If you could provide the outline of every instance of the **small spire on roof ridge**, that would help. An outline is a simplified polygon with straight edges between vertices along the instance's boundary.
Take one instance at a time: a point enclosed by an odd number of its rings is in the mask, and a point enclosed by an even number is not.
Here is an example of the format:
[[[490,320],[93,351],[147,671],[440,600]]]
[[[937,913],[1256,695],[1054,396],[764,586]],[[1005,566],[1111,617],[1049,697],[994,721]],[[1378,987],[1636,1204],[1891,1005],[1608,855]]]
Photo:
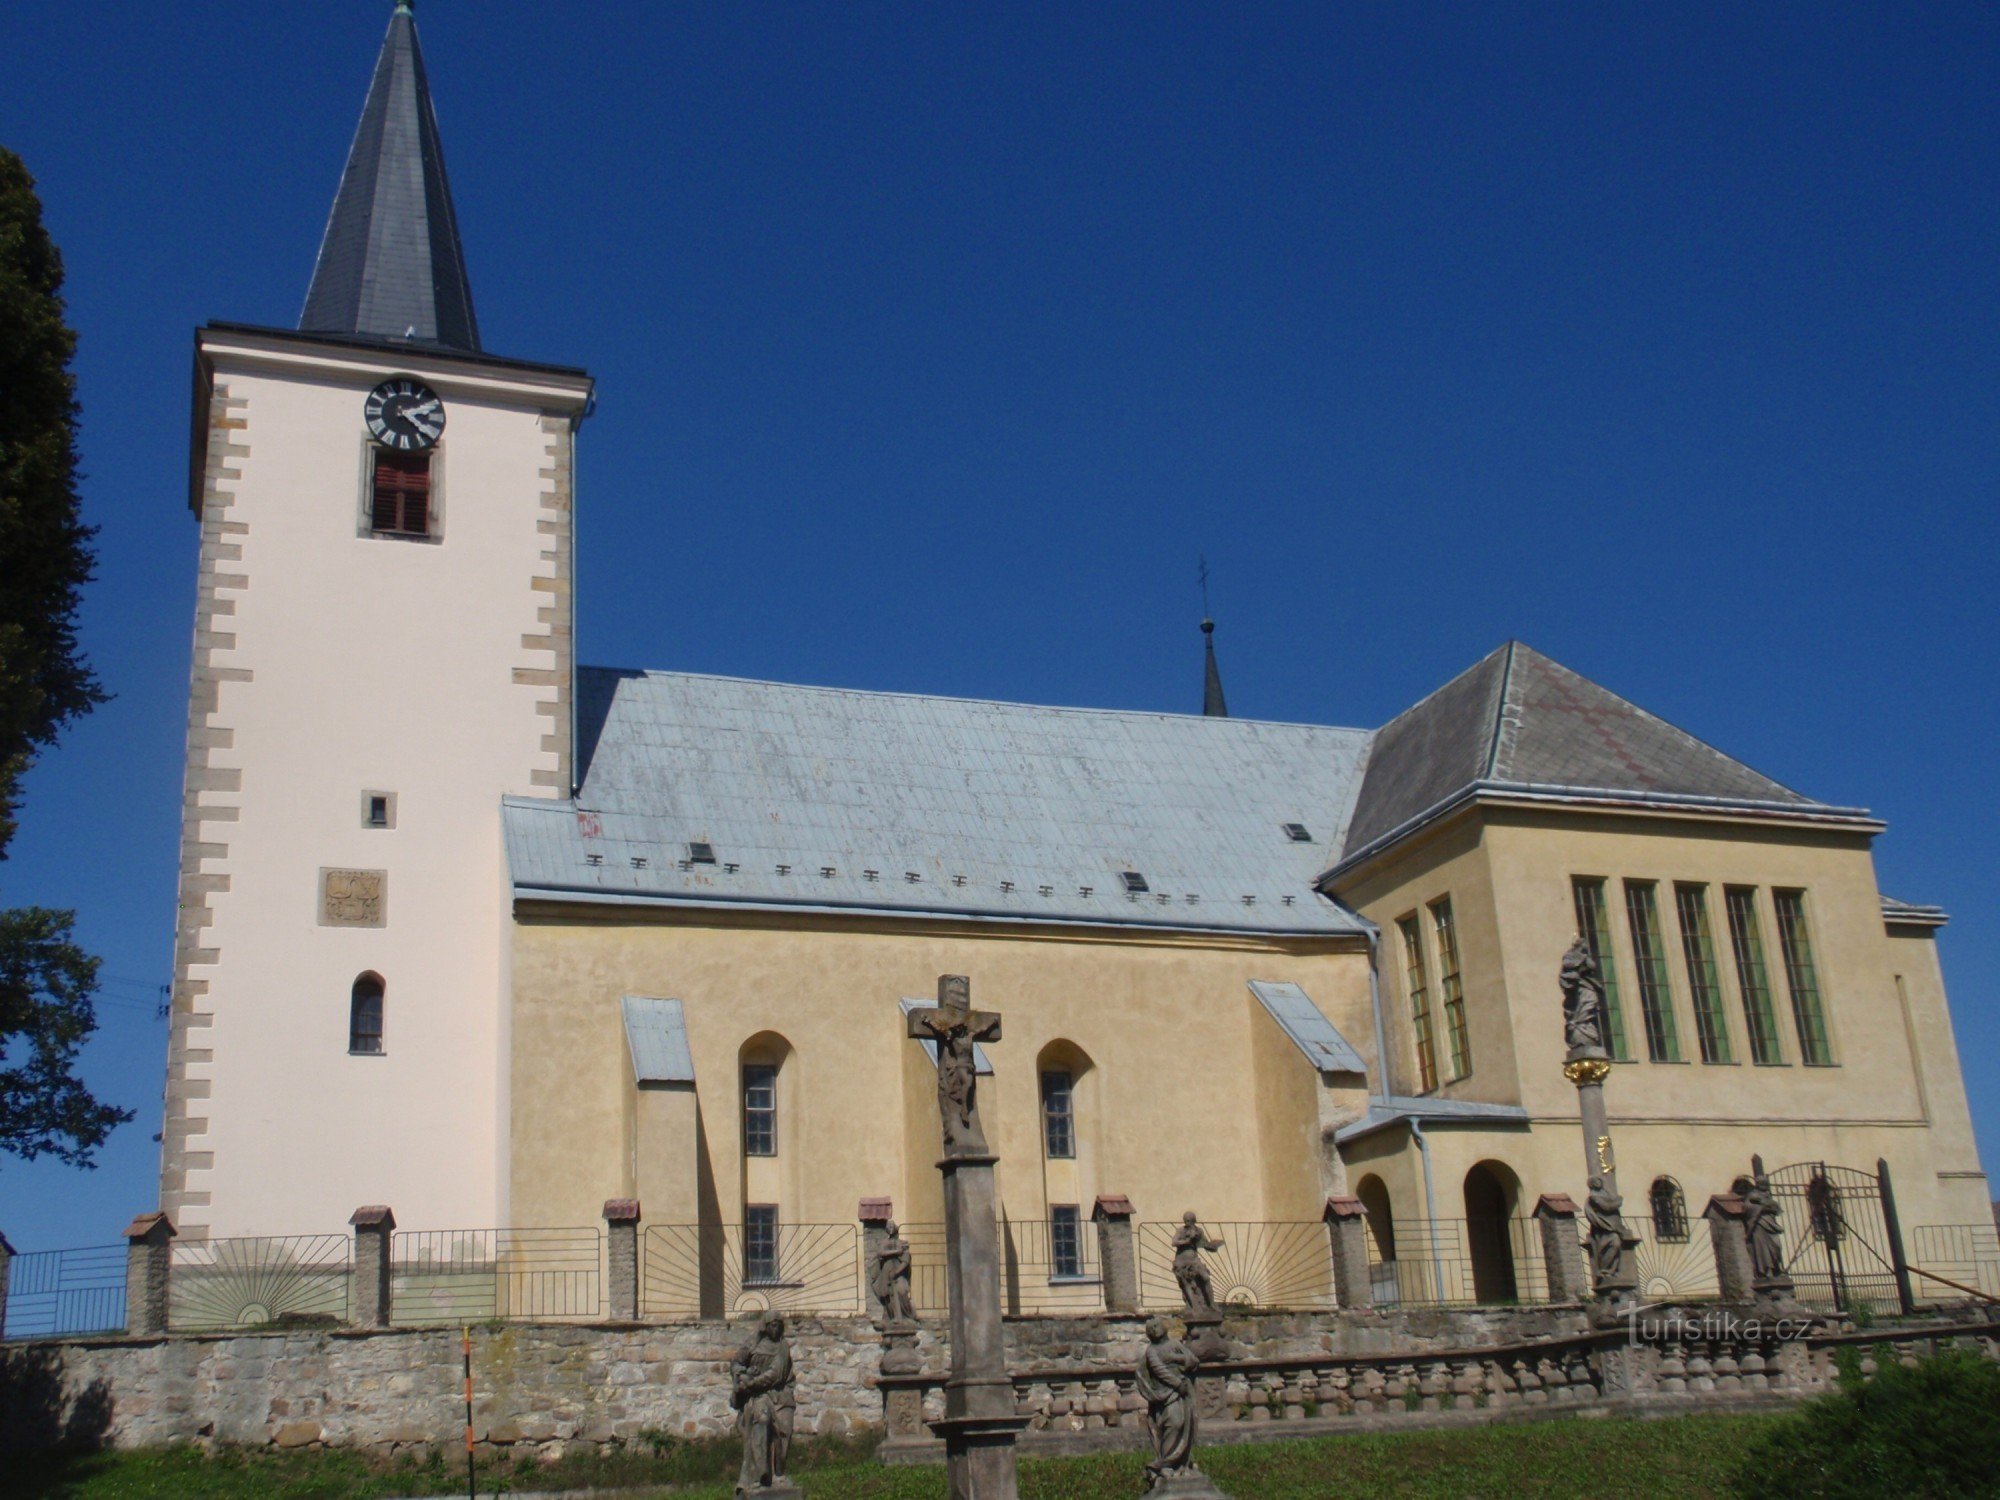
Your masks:
[[[1229,717],[1214,651],[1213,638],[1215,623],[1212,618],[1205,617],[1201,623],[1205,646],[1205,669],[1203,707],[1203,716],[1224,718]]]

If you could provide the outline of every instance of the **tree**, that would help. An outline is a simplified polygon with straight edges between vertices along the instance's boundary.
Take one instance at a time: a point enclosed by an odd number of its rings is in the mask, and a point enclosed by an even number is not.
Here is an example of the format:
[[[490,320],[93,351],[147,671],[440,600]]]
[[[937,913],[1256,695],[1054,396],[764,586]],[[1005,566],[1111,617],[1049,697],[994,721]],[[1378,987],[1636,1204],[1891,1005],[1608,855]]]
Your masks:
[[[23,777],[39,753],[105,696],[76,641],[75,621],[82,588],[93,575],[92,528],[82,522],[77,487],[74,333],[65,323],[60,255],[45,231],[32,178],[18,156],[0,147],[0,860],[15,833]],[[45,1152],[84,1167],[112,1128],[132,1114],[96,1101],[72,1073],[77,1051],[96,1027],[92,1006],[98,962],[71,942],[74,913],[32,907],[0,912],[0,1150],[30,1159]]]

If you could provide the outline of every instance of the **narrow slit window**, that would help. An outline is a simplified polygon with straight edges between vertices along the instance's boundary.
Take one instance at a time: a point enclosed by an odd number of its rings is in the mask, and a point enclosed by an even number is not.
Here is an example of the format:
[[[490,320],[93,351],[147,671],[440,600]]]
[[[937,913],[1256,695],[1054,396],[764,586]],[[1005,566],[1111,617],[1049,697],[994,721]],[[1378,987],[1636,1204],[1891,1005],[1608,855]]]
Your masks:
[[[405,453],[379,448],[372,450],[371,528],[376,534],[423,537],[431,535],[432,456],[429,452]]]
[[[1420,1093],[1429,1093],[1437,1087],[1436,1053],[1433,1039],[1427,975],[1423,949],[1422,931],[1416,916],[1412,915],[1398,919],[1398,926],[1403,938],[1407,986]]]
[[[1681,1062],[1673,1009],[1670,979],[1662,938],[1654,882],[1625,881],[1624,887],[1629,925],[1639,983],[1641,1008],[1650,1059],[1657,1062]]]
[[[1051,1275],[1057,1277],[1079,1277],[1083,1275],[1080,1218],[1079,1206],[1074,1205],[1052,1205],[1050,1211]]]
[[[1803,1061],[1810,1066],[1827,1066],[1833,1062],[1816,968],[1806,924],[1805,893],[1800,890],[1773,891],[1782,954]]]
[[[1439,962],[1439,988],[1446,1028],[1451,1082],[1464,1078],[1473,1070],[1459,952],[1451,900],[1445,897],[1430,906]]]
[[[377,1055],[383,1053],[385,985],[378,975],[367,973],[356,978],[351,990],[349,1052],[357,1054]]]
[[[1732,950],[1743,1003],[1747,1033],[1754,1062],[1765,1065],[1781,1064],[1783,1060],[1757,910],[1755,888],[1730,886],[1724,894]]]
[[[772,1157],[777,1155],[777,1067],[766,1064],[750,1064],[743,1069],[744,1150],[748,1156]]]
[[[1572,880],[1573,897],[1579,933],[1596,961],[1603,986],[1609,1034],[1609,1051],[1616,1061],[1631,1061],[1631,1055],[1624,1025],[1617,978],[1612,933],[1605,896],[1606,883],[1602,878],[1576,877]]]
[[[746,1284],[773,1284],[780,1280],[779,1226],[778,1209],[776,1205],[748,1205],[745,1210],[744,1241],[744,1280]]]
[[[1073,1159],[1076,1154],[1073,1074],[1062,1070],[1042,1071],[1041,1078],[1046,1156],[1050,1159]]]
[[[1720,982],[1708,915],[1707,888],[1702,885],[1681,884],[1675,887],[1676,905],[1701,1054],[1704,1063],[1730,1063],[1731,1059]]]

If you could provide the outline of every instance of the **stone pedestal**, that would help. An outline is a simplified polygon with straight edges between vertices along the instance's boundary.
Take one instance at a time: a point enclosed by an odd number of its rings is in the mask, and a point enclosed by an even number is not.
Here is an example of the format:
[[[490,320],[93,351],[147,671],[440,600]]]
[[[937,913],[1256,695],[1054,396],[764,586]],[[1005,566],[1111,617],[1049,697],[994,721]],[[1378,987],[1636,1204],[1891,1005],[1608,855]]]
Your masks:
[[[1180,1473],[1159,1478],[1146,1493],[1150,1497],[1171,1497],[1175,1500],[1229,1500],[1227,1494],[1216,1487],[1208,1477],[1197,1469],[1191,1469]]]
[[[1124,1195],[1100,1195],[1095,1202],[1092,1216],[1097,1228],[1099,1244],[1099,1260],[1106,1311],[1113,1314],[1135,1314],[1139,1309],[1139,1294],[1133,1224],[1134,1208]]]
[[[1007,1368],[1001,1305],[1001,1268],[992,1154],[948,1156],[938,1164],[943,1177],[951,1355],[950,1372],[944,1386],[945,1416],[929,1425],[946,1442],[949,1497],[953,1500],[1019,1500],[1015,1441],[1030,1420],[1017,1414],[1013,1383]]]
[[[1217,1363],[1231,1358],[1237,1350],[1221,1332],[1223,1314],[1219,1312],[1202,1312],[1188,1311],[1181,1314],[1186,1327],[1186,1343],[1189,1349],[1205,1363]]]
[[[128,1245],[126,1288],[126,1331],[133,1335],[158,1335],[167,1331],[169,1311],[169,1285],[171,1270],[171,1242],[177,1232],[164,1212],[138,1215],[125,1232]]]
[[[1532,1214],[1540,1230],[1549,1300],[1557,1303],[1582,1302],[1587,1294],[1584,1261],[1578,1238],[1576,1204],[1567,1194],[1542,1194]]]
[[[804,1500],[804,1493],[795,1482],[788,1477],[779,1477],[770,1484],[747,1489],[738,1486],[735,1494],[748,1500]]]
[[[607,1233],[608,1315],[612,1321],[635,1322],[639,1319],[639,1277],[638,1240],[641,1206],[637,1199],[613,1199],[605,1201],[602,1211]]]
[[[1337,1301],[1342,1308],[1365,1308],[1373,1306],[1372,1280],[1369,1273],[1365,1208],[1360,1199],[1352,1196],[1330,1196],[1322,1213],[1328,1230]]]
[[[350,1218],[353,1234],[353,1324],[363,1328],[387,1328],[392,1322],[391,1250],[395,1222],[392,1210],[386,1204],[359,1207]]]
[[[1719,1297],[1725,1304],[1748,1304],[1753,1298],[1752,1271],[1744,1221],[1744,1204],[1740,1195],[1713,1195],[1701,1216],[1709,1223],[1711,1243],[1716,1265]]]

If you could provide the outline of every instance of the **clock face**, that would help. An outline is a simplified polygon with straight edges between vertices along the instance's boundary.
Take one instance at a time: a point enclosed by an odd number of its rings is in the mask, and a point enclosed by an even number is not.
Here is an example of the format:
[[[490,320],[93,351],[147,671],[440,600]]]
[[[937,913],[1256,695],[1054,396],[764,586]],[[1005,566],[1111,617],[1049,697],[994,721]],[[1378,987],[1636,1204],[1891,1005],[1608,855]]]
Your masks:
[[[427,449],[437,442],[445,427],[445,411],[439,396],[422,382],[406,377],[396,377],[383,382],[370,392],[364,407],[365,417],[370,431],[384,446],[405,451]]]

